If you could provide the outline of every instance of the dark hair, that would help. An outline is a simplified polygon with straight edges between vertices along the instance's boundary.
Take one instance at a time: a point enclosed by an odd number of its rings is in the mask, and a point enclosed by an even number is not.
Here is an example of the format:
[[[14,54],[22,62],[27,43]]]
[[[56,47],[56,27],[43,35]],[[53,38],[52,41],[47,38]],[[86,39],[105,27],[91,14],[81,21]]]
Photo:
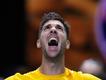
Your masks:
[[[67,37],[68,39],[69,33],[69,26],[59,14],[54,12],[50,12],[46,14],[44,14],[44,17],[43,15],[42,20],[40,24],[39,35],[41,33],[43,25],[48,21],[51,20],[57,20],[61,22],[64,26],[66,31]]]

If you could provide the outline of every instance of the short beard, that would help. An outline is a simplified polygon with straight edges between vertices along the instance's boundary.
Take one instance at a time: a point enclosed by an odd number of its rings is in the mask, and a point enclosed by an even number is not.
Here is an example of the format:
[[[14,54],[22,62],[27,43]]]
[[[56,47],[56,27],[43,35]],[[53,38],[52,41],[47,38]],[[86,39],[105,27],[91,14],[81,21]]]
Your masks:
[[[60,59],[62,59],[60,58],[64,56],[64,51],[62,50],[64,50],[61,46],[61,49],[58,54],[54,57],[50,57],[47,52],[48,51],[44,50],[44,56],[48,61],[55,62]]]

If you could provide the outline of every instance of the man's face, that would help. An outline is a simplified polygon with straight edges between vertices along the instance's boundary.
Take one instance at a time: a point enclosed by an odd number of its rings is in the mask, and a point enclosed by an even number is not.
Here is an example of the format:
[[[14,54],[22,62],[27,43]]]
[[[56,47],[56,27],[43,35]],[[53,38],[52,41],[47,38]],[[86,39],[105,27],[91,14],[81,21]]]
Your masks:
[[[61,54],[63,54],[64,50],[66,46],[67,36],[66,37],[66,32],[64,26],[60,21],[56,20],[50,20],[48,21],[44,24],[39,38],[39,42],[44,53],[44,55],[48,56],[49,57],[55,57]]]

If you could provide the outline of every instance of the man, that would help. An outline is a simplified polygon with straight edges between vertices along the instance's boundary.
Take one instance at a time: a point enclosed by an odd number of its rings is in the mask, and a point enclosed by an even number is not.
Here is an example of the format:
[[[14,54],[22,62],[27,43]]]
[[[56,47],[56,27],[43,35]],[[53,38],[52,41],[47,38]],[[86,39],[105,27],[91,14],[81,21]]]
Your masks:
[[[69,28],[67,24],[66,23],[60,15],[54,12],[50,12],[50,13],[44,15],[43,19],[42,19],[39,31],[39,39],[37,41],[37,47],[42,49],[42,63],[41,65],[37,70],[29,72],[25,74],[21,75],[20,73],[16,73],[16,74],[5,79],[6,80],[100,80],[100,79],[92,75],[80,72],[72,71],[74,70],[69,70],[69,69],[65,67],[64,59],[64,55],[65,49],[69,49],[70,47],[70,41],[68,39],[69,29],[67,28]]]

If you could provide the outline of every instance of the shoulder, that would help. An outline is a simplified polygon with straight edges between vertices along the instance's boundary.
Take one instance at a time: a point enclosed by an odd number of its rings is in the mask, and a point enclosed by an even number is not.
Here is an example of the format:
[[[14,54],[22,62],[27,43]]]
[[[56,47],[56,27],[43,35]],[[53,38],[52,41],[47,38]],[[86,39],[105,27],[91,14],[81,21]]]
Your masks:
[[[10,76],[3,80],[33,80],[32,77],[33,79],[33,75],[35,71],[31,71],[24,74],[16,73],[14,75]]]
[[[19,73],[17,73],[13,75],[8,77],[5,79],[3,80],[20,80],[18,79],[22,77],[23,76]]]
[[[75,80],[102,80],[97,77],[93,75],[88,73],[84,73],[80,71],[75,71],[68,69],[67,70],[69,74],[70,72],[70,74],[73,78]]]
[[[82,77],[85,79],[90,80],[101,80],[101,79],[91,74],[86,73],[82,73]]]
[[[93,75],[88,73],[84,73],[80,71],[76,72],[74,70],[75,75],[80,77],[81,79],[82,80],[102,80],[97,77]]]

